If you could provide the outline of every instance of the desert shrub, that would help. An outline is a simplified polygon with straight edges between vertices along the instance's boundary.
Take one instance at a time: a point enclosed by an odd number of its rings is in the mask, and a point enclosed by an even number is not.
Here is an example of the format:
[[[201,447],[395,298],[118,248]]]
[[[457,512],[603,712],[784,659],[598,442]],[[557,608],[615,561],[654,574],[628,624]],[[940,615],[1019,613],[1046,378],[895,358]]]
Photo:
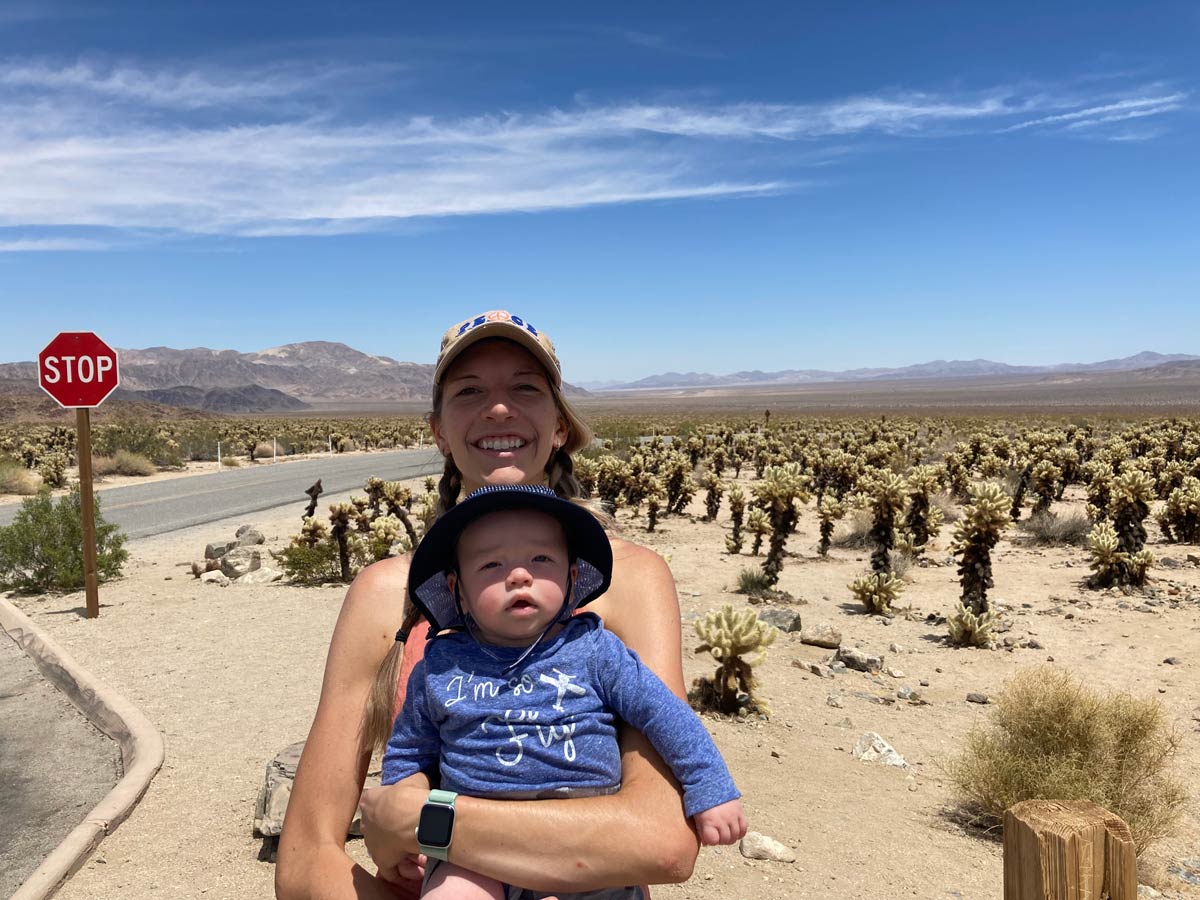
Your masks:
[[[742,568],[739,573],[736,592],[750,596],[760,596],[771,588],[771,581],[761,568]]]
[[[253,458],[257,460],[265,460],[273,458],[275,454],[275,449],[271,443],[265,442],[258,442],[253,449]]]
[[[6,457],[0,457],[0,493],[10,494],[29,495],[36,494],[38,487],[37,480],[33,473],[20,462]]]
[[[998,826],[1007,807],[1028,799],[1085,800],[1095,802],[1122,818],[1130,827],[1138,854],[1156,841],[1170,834],[1189,802],[1182,782],[1173,777],[1169,768],[1181,740],[1158,702],[1122,693],[1101,694],[1050,666],[1025,670],[1010,680],[998,695],[988,725],[978,727],[969,734],[962,754],[946,766],[968,809]]]
[[[1077,513],[1061,516],[1050,513],[1036,512],[1019,524],[1017,529],[1035,545],[1058,545],[1085,546],[1092,524],[1086,516]]]
[[[863,549],[872,545],[870,534],[874,518],[868,509],[856,509],[844,518],[841,524],[835,528],[831,540],[832,546],[843,549]]]
[[[236,457],[226,455],[221,457],[221,465],[227,467],[240,467],[241,463]]]
[[[328,539],[314,545],[299,543],[290,544],[281,551],[272,553],[289,581],[296,584],[313,585],[341,581],[341,570],[337,544]]]
[[[112,459],[113,474],[142,477],[153,475],[157,472],[157,467],[151,460],[141,455],[122,449],[117,451]]]
[[[0,587],[25,591],[74,591],[84,586],[83,532],[79,493],[77,489],[55,500],[45,491],[23,501],[11,525],[0,528]],[[105,521],[100,512],[100,501],[97,497],[94,502],[98,581],[103,582],[118,576],[128,554],[124,547],[125,538],[115,525]]]

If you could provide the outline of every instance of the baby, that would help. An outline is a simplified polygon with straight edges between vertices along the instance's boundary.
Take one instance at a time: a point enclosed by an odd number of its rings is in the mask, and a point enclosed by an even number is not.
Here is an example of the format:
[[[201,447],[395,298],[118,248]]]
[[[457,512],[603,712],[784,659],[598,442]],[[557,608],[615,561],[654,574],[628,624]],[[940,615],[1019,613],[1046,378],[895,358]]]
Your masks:
[[[542,486],[513,485],[481,487],[435,522],[415,552],[409,572],[409,595],[429,620],[431,640],[411,676],[404,704],[383,759],[383,784],[390,784],[422,771],[441,781],[422,811],[417,840],[428,857],[423,897],[508,899],[536,896],[448,863],[453,831],[453,802],[457,794],[508,799],[575,797],[616,792],[621,774],[616,718],[644,732],[684,788],[684,807],[705,844],[731,844],[745,835],[746,821],[737,790],[711,738],[691,709],[590,613],[572,615],[577,608],[605,591],[611,577],[612,551],[603,528],[588,511]],[[589,898],[641,898],[640,887],[589,891]]]

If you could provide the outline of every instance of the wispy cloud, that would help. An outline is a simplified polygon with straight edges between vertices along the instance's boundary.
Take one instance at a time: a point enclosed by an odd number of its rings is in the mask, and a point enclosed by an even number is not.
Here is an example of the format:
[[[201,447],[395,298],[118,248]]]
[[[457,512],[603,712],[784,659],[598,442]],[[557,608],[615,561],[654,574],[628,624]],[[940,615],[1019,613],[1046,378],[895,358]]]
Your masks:
[[[90,251],[106,249],[110,246],[106,242],[86,239],[46,238],[40,239],[0,240],[0,253],[16,252]]]
[[[1188,96],[1184,93],[1176,92],[1166,95],[1135,97],[1106,104],[1028,120],[1000,129],[1001,132],[1011,132],[1035,127],[1065,124],[1066,128],[1075,129],[1100,125],[1123,120],[1163,114],[1179,110]]]
[[[367,85],[369,70],[278,67],[259,71],[155,70],[81,62],[58,67],[44,61],[0,64],[0,228],[85,226],[158,232],[249,236],[345,233],[393,226],[397,221],[680,199],[749,196],[799,189],[811,183],[824,147],[832,157],[844,153],[847,143],[869,136],[937,137],[1044,128],[1102,133],[1110,124],[1173,112],[1184,105],[1186,94],[1156,89],[1126,96],[1056,97],[1053,92],[1002,88],[971,94],[905,92],[847,97],[809,104],[624,103],[452,118],[374,113],[350,122],[337,106],[307,102],[332,85]],[[72,249],[72,240],[39,237],[0,243],[3,250]]]

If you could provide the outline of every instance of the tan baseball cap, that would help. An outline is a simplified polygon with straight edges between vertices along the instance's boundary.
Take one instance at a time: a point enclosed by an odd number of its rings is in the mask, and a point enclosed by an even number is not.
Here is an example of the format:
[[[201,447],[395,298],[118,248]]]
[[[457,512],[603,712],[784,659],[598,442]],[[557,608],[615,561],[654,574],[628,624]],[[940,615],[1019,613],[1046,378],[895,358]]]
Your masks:
[[[515,342],[529,351],[542,364],[555,387],[561,389],[562,383],[561,368],[553,344],[545,334],[523,319],[504,310],[492,310],[458,323],[447,330],[443,337],[434,375],[434,383],[439,384],[453,361],[465,350],[477,342],[487,338],[501,338]]]

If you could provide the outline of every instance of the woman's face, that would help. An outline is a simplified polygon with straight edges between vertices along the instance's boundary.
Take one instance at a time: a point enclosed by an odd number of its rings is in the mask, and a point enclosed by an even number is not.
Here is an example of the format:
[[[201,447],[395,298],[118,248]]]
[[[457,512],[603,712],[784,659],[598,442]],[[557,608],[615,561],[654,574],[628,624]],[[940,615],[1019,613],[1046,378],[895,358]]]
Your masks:
[[[482,341],[463,352],[448,369],[442,383],[442,407],[431,423],[437,445],[444,453],[449,452],[462,475],[464,493],[487,484],[545,483],[545,467],[552,453],[567,441],[567,426],[556,405],[546,373],[533,356],[518,345],[502,339]]]

